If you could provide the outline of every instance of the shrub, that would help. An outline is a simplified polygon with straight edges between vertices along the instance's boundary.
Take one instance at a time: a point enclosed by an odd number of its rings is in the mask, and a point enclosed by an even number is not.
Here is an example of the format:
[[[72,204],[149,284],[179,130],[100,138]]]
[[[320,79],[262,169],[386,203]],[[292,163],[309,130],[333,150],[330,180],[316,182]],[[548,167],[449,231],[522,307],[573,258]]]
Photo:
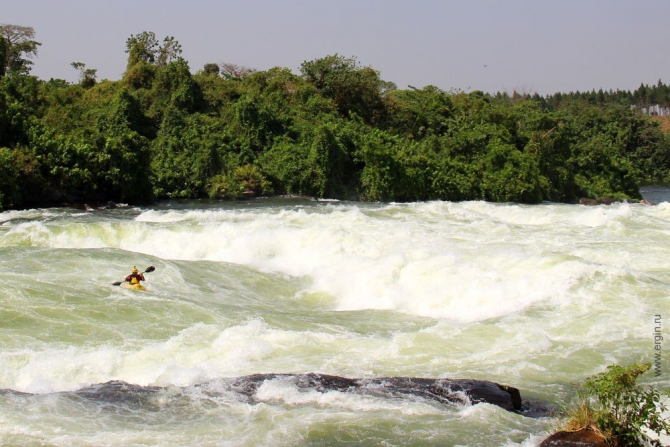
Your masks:
[[[244,186],[231,175],[220,174],[211,178],[208,183],[208,195],[210,198],[229,199],[238,199],[244,194]]]
[[[244,196],[245,193],[252,193],[255,195],[269,195],[273,194],[272,185],[255,165],[245,165],[236,168],[233,174],[220,174],[211,178],[208,185],[208,194],[210,198],[231,199],[238,199]]]
[[[590,426],[603,434],[609,444],[617,446],[641,446],[646,445],[661,446],[660,441],[649,437],[647,431],[658,435],[662,433],[670,434],[670,423],[662,416],[667,407],[660,401],[661,393],[655,388],[636,385],[636,378],[651,368],[650,362],[623,367],[616,365],[609,366],[607,371],[588,378],[580,394],[580,401],[569,414],[566,429],[576,429]]]
[[[0,210],[14,206],[20,197],[20,191],[18,181],[18,173],[14,161],[11,150],[6,148],[0,148]]]
[[[243,192],[252,192],[258,195],[268,195],[273,194],[271,183],[266,179],[257,166],[251,165],[244,165],[235,169],[234,176],[235,179],[242,187]]]

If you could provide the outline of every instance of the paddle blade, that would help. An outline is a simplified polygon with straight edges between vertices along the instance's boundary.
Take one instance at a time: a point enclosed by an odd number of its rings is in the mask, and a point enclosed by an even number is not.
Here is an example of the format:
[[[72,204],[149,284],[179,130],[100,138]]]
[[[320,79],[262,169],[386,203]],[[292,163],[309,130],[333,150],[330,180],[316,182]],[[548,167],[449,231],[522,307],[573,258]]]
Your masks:
[[[121,282],[115,282],[111,284],[114,286],[119,286],[123,283]]]
[[[153,266],[149,266],[145,271],[145,273],[153,272],[155,269],[155,267]]]

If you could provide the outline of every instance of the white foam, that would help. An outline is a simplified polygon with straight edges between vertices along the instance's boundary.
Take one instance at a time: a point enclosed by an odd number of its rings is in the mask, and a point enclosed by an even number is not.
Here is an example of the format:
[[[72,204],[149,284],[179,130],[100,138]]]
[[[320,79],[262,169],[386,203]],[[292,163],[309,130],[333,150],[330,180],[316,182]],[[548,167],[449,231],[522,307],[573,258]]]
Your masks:
[[[350,411],[361,412],[379,411],[394,412],[410,415],[442,414],[443,410],[436,406],[432,406],[425,402],[409,399],[404,401],[392,400],[336,391],[321,392],[311,389],[304,390],[285,380],[278,379],[265,381],[257,390],[255,397],[261,401],[289,405],[316,405]]]
[[[593,207],[561,205],[505,205],[482,202],[430,202],[426,203],[366,206],[335,204],[278,209],[144,211],[133,221],[109,223],[61,223],[26,222],[11,228],[0,240],[0,245],[15,244],[72,248],[112,247],[172,260],[206,260],[242,264],[262,271],[310,279],[308,291],[332,296],[334,309],[344,311],[368,309],[391,310],[427,317],[452,319],[464,322],[485,320],[519,312],[541,302],[560,304],[570,300],[571,289],[596,269],[609,274],[628,274],[624,268],[646,269],[644,256],[659,249],[655,244],[645,251],[650,232],[669,231],[663,224],[651,226],[644,220],[663,213],[663,207],[634,206],[626,203]],[[618,245],[624,243],[635,247],[622,258]],[[644,225],[646,240],[638,237],[638,225]],[[592,248],[595,238],[600,245]]]
[[[264,363],[273,364],[273,356],[284,351],[286,346],[300,347],[323,346],[337,342],[337,338],[329,334],[287,331],[271,329],[260,320],[251,320],[243,324],[223,329],[216,325],[196,324],[161,342],[142,343],[134,347],[114,347],[108,346],[59,348],[55,347],[0,353],[0,389],[5,388],[34,393],[46,393],[58,391],[72,391],[92,383],[101,383],[111,380],[119,380],[142,385],[152,384],[186,386],[217,378],[235,376],[258,372],[258,365]],[[280,362],[282,370],[292,366]],[[305,366],[306,372],[317,365]],[[315,361],[321,365],[318,356]]]

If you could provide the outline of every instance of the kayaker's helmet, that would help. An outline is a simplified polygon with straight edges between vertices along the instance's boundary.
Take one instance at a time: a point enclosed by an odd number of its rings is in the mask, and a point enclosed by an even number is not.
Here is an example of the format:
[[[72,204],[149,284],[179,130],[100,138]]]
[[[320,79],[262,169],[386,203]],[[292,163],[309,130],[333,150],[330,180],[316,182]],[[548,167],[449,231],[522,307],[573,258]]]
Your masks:
[[[138,273],[138,270],[135,266],[132,271],[132,273]]]

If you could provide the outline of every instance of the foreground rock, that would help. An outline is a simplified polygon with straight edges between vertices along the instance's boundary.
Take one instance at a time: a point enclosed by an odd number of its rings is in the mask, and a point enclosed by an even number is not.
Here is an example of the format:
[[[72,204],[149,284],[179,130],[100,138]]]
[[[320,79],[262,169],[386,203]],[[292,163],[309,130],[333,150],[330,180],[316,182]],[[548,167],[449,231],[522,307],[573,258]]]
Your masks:
[[[112,381],[87,387],[74,392],[58,393],[112,405],[137,406],[155,406],[156,394],[169,388],[186,396],[194,391],[198,394],[212,397],[225,395],[245,402],[254,403],[261,402],[256,393],[261,386],[269,382],[277,382],[294,387],[299,390],[308,390],[322,393],[335,391],[339,392],[396,399],[403,396],[414,396],[447,404],[466,404],[489,403],[509,411],[514,412],[530,417],[540,417],[549,415],[550,409],[542,404],[522,400],[518,389],[489,381],[464,379],[443,379],[392,377],[365,379],[357,379],[321,374],[312,373],[308,374],[258,374],[233,378],[219,379],[188,387],[173,387],[141,386],[119,381]],[[6,393],[27,394],[7,390],[0,392]]]
[[[608,447],[608,445],[605,441],[604,438],[592,430],[585,428],[577,431],[560,431],[552,435],[543,441],[540,445],[540,447]]]

